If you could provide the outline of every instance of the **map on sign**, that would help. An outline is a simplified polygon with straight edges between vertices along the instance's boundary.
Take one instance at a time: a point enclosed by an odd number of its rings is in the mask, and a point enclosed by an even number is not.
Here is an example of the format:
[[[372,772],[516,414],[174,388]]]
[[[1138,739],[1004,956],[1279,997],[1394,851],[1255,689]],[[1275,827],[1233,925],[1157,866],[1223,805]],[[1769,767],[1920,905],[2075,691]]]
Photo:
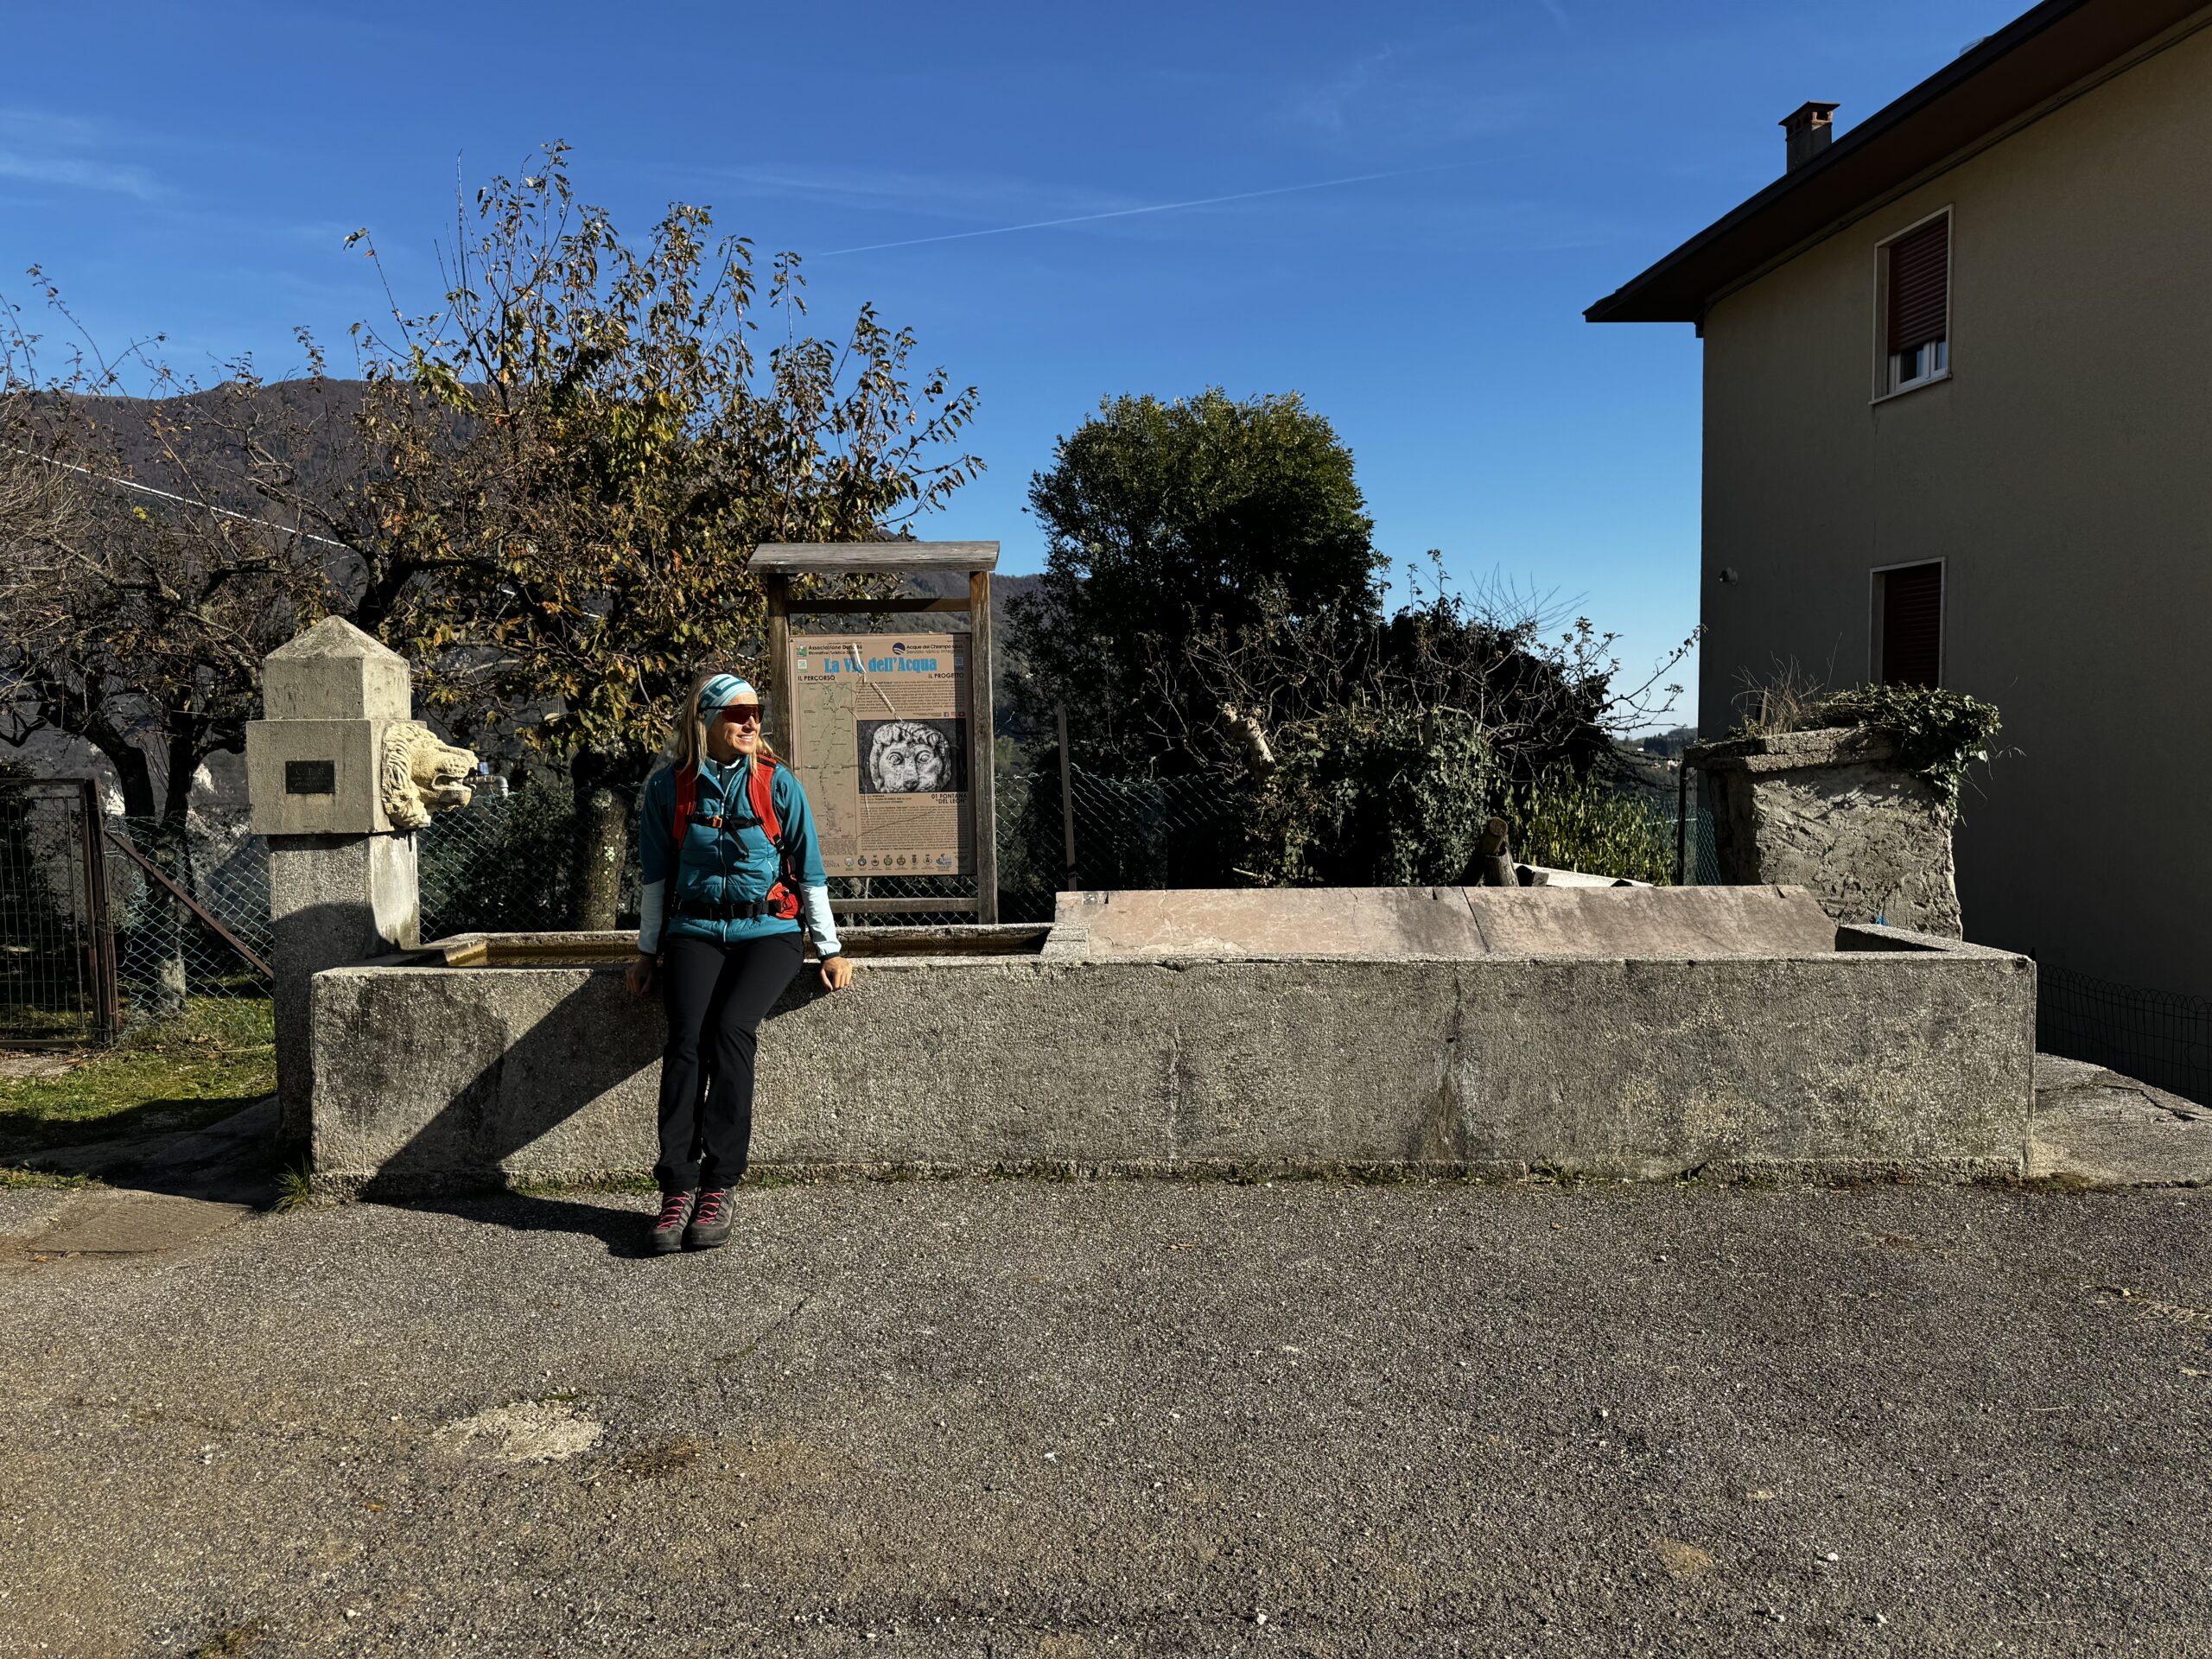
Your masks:
[[[834,876],[963,874],[975,871],[969,794],[969,675],[966,637],[950,634],[809,636],[791,640],[785,682],[791,688],[789,755],[812,805],[825,874]]]

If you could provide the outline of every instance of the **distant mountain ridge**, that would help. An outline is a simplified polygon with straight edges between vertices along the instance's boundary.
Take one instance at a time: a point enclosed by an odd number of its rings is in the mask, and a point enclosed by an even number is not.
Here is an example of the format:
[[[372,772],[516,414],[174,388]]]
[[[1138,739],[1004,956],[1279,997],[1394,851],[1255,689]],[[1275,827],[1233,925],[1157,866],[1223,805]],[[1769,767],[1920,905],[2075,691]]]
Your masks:
[[[89,413],[97,430],[111,440],[127,480],[257,517],[266,516],[273,505],[260,493],[238,462],[237,430],[243,428],[283,442],[271,453],[296,468],[299,482],[313,495],[334,494],[339,481],[360,466],[354,423],[365,383],[341,379],[295,379],[248,388],[229,382],[159,399],[115,396],[71,396],[69,404]]]
[[[298,481],[311,496],[334,500],[364,464],[355,426],[365,383],[354,379],[301,378],[248,387],[228,382],[156,399],[118,396],[73,397],[69,402],[91,416],[97,432],[108,441],[121,467],[121,480],[247,516],[282,523],[283,512],[258,492],[238,461],[239,429],[257,431],[276,459],[296,468]],[[1007,708],[1003,689],[1008,659],[1007,605],[1014,597],[1036,590],[1041,576],[997,575],[993,582],[994,702],[1002,711]],[[966,580],[954,573],[924,572],[908,578],[910,589],[935,598],[965,594]],[[55,757],[40,756],[51,770]]]

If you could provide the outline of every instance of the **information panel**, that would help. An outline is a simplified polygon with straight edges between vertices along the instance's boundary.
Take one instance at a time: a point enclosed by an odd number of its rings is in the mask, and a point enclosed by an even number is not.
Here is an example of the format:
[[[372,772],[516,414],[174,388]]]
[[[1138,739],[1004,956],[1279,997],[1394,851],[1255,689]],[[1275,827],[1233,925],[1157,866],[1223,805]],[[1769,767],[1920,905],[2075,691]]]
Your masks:
[[[810,635],[792,639],[785,682],[792,688],[790,759],[807,792],[815,816],[824,871],[830,875],[953,875],[976,870],[968,779],[969,696],[967,636],[948,633],[857,636]]]

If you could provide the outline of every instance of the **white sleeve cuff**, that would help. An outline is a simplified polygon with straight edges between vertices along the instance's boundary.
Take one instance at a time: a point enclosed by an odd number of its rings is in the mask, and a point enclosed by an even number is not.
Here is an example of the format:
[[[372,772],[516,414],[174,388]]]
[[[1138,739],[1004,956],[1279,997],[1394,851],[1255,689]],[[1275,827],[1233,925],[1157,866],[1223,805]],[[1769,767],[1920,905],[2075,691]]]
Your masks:
[[[646,883],[641,889],[639,949],[643,955],[652,956],[657,951],[664,921],[666,881]]]
[[[830,906],[826,885],[803,885],[800,889],[804,915],[804,926],[814,943],[818,956],[825,959],[840,953],[841,948]]]

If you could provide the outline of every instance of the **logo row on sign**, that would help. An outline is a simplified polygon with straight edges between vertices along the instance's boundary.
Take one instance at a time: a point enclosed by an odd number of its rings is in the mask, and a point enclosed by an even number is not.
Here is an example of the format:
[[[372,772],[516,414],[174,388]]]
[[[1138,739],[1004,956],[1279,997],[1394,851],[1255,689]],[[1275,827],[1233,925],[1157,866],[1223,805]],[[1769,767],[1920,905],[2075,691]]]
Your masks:
[[[931,869],[951,870],[956,861],[950,853],[918,854],[874,854],[847,858],[842,861],[843,869],[876,871],[899,868],[922,873]]]

